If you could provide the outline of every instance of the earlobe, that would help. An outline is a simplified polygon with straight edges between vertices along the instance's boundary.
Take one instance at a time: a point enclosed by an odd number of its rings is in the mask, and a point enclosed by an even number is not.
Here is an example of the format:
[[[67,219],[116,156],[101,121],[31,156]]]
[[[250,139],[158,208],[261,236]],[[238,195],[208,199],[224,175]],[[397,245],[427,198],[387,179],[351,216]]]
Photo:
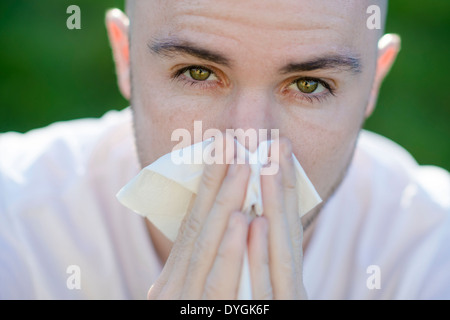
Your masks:
[[[129,35],[128,37],[129,22],[128,18],[120,9],[111,9],[106,14],[106,25],[115,63],[118,85],[121,92],[124,97],[129,101],[131,94],[130,71]]]
[[[366,118],[370,116],[374,110],[380,87],[382,82],[388,73],[392,66],[400,50],[401,40],[399,36],[395,34],[386,34],[380,38],[378,44],[378,55],[375,76],[370,96],[368,105],[366,109]]]

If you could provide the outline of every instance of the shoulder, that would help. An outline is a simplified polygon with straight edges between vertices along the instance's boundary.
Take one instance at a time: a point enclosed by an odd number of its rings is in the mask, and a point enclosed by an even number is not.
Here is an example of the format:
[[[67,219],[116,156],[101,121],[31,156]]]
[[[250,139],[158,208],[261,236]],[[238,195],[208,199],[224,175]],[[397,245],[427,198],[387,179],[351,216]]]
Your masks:
[[[97,119],[85,119],[56,123],[44,128],[33,130],[25,134],[9,133],[0,135],[0,230],[0,298],[99,298],[140,297],[146,289],[145,281],[131,273],[141,269],[156,270],[146,228],[140,216],[130,214],[117,200],[115,195],[122,186],[138,172],[138,165],[134,144],[131,112],[127,109],[122,111],[112,111]],[[67,267],[75,264],[83,269],[83,290],[67,290]],[[106,291],[104,283],[110,284]],[[138,262],[132,259],[139,257]]]
[[[379,265],[387,277],[393,277],[389,283],[385,283],[384,294],[389,293],[398,298],[450,298],[450,274],[447,269],[450,264],[450,174],[445,170],[435,166],[420,166],[405,149],[388,139],[369,132],[363,132],[359,140],[354,162],[353,180],[364,177],[354,184],[365,190],[361,185],[366,185],[368,195],[360,195],[367,201],[363,206],[366,210],[361,211],[362,216],[359,240],[362,242],[360,256],[368,257],[367,252],[371,251],[369,262]],[[353,190],[357,196],[359,191]]]
[[[132,128],[130,111],[126,109],[122,111],[111,111],[97,119],[91,118],[60,122],[55,123],[43,128],[35,129],[23,134],[14,132],[0,134],[0,151],[2,155],[0,159],[0,190],[2,195],[0,201],[5,206],[11,206],[15,203],[22,202],[31,197],[43,197],[58,193],[71,184],[78,178],[90,174],[94,166],[98,166],[110,156],[115,147],[121,152],[121,145],[129,149],[132,144]],[[131,154],[122,151],[122,156]],[[117,158],[120,155],[114,154]]]
[[[353,163],[353,169],[363,176],[370,178],[364,182],[371,185],[372,191],[383,193],[387,196],[394,195],[398,200],[400,206],[405,206],[412,205],[411,200],[420,200],[423,202],[428,202],[430,206],[439,208],[450,215],[450,174],[445,169],[429,165],[419,165],[407,150],[394,142],[380,135],[367,131],[362,131],[358,141]]]
[[[318,217],[314,233],[305,256],[305,275],[307,275],[307,285],[313,297],[330,298],[373,299],[419,299],[450,298],[450,274],[448,270],[450,263],[450,182],[449,173],[443,169],[429,166],[420,166],[406,150],[388,139],[364,130],[359,137],[352,162],[343,181],[335,193],[327,202]],[[374,289],[368,282],[372,278],[368,273],[374,265],[381,272],[380,287]]]

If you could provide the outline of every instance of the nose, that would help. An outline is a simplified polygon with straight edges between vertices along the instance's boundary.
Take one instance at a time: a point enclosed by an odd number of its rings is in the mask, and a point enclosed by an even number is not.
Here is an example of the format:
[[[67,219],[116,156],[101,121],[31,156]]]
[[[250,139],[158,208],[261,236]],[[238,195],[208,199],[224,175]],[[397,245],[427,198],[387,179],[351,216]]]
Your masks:
[[[225,125],[226,129],[233,130],[235,134],[236,139],[250,151],[254,151],[261,141],[270,140],[274,130],[278,130],[277,126],[276,105],[275,100],[268,90],[260,87],[254,87],[252,88],[240,89],[235,91],[226,107],[226,116],[222,120],[226,122]]]

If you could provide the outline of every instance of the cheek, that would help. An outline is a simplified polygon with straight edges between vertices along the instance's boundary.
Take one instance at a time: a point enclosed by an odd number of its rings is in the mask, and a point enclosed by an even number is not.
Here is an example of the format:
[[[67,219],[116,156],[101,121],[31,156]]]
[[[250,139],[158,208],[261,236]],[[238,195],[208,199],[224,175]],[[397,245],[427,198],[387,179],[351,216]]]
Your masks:
[[[311,132],[312,135],[315,131],[314,137],[306,141],[296,144],[294,150],[300,150],[297,156],[305,171],[315,187],[323,199],[327,198],[332,190],[340,180],[351,158],[357,136],[357,131],[351,131],[345,130],[335,131],[323,129],[319,129]]]
[[[213,119],[212,115],[215,111],[211,106],[211,101],[207,97],[203,97],[195,99],[177,93],[170,88],[153,84],[151,90],[141,91],[139,98],[133,101],[134,117],[137,145],[139,156],[142,166],[146,166],[156,160],[163,155],[171,152],[176,145],[180,143],[181,138],[178,137],[176,141],[171,141],[172,133],[178,129],[185,129],[189,131],[192,139],[191,143],[194,143],[194,122],[198,120],[202,120],[203,128],[216,127],[209,119]]]
[[[295,132],[295,135],[288,136],[293,143],[294,152],[299,161],[310,179],[323,199],[327,198],[332,190],[340,180],[351,158],[356,140],[361,127],[363,107],[356,108],[342,109],[343,111],[320,117],[320,120],[314,121],[310,118],[297,119],[294,127],[286,129],[289,132]],[[335,107],[337,111],[339,107]]]

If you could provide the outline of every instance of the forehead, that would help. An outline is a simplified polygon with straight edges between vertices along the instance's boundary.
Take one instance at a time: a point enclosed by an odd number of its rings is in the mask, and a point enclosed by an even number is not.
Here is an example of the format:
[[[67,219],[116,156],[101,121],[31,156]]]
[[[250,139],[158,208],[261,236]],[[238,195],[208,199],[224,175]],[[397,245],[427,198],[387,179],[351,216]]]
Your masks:
[[[142,36],[144,41],[159,38],[175,38],[207,45],[213,48],[228,49],[236,51],[240,48],[242,53],[265,52],[269,55],[278,52],[288,53],[291,49],[293,54],[298,55],[298,50],[304,49],[304,55],[308,55],[309,49],[313,48],[333,52],[355,51],[364,56],[364,50],[372,50],[379,36],[376,32],[370,32],[366,27],[367,7],[375,1],[361,0],[317,0],[313,1],[297,0],[274,1],[270,0],[248,0],[244,1],[228,0],[188,0],[184,1],[174,0],[156,1],[138,0],[135,4],[132,24],[136,25],[135,32]]]

